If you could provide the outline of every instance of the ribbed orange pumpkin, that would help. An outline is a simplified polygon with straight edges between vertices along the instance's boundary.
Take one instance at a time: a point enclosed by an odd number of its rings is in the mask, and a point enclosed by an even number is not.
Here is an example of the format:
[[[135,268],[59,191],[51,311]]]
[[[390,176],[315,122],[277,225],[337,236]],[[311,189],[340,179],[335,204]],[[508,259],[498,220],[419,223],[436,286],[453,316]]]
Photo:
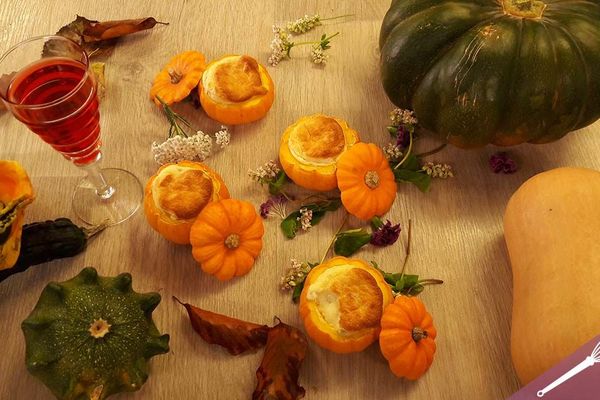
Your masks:
[[[243,200],[226,199],[209,204],[202,211],[193,224],[190,235],[193,256],[204,272],[215,276],[220,280],[228,280],[236,276],[242,276],[249,272],[261,250],[263,245],[262,238],[264,231],[263,223],[252,204]]]
[[[371,143],[357,143],[341,155],[337,163],[337,176],[338,186],[341,192],[341,199],[344,206],[349,213],[363,220],[369,220],[375,216],[382,216],[391,208],[396,196],[397,186],[394,175],[381,148]]]
[[[159,73],[155,78],[150,93],[150,98],[158,105],[162,104],[156,97],[160,97],[165,103],[169,105],[180,101],[187,97],[198,84],[206,66],[204,55],[196,51],[187,51],[173,57],[165,67]]]
[[[396,376],[406,378],[410,380],[416,380],[428,370],[433,361],[434,354],[436,350],[435,340],[437,333],[432,318],[421,301],[417,297],[399,296],[384,311],[381,323],[381,332],[379,338],[380,348],[383,355],[388,361],[391,370]]]
[[[144,210],[147,220],[151,227],[167,239],[178,244],[189,244],[191,227],[199,213],[210,202],[229,198],[228,190],[220,175],[200,162],[183,161],[176,164],[166,164],[160,167],[156,174],[151,177],[146,184],[144,200]]]
[[[362,260],[342,257],[335,257],[311,270],[306,279],[300,299],[299,311],[307,333],[313,341],[322,347],[337,353],[348,353],[361,351],[377,340],[380,330],[380,321],[384,308],[393,301],[392,291],[380,272]]]
[[[227,125],[235,125],[253,122],[264,117],[270,109],[274,101],[275,91],[273,82],[266,69],[253,58],[246,55],[227,55],[208,64],[200,82],[198,90],[201,104],[208,116],[215,120]]]

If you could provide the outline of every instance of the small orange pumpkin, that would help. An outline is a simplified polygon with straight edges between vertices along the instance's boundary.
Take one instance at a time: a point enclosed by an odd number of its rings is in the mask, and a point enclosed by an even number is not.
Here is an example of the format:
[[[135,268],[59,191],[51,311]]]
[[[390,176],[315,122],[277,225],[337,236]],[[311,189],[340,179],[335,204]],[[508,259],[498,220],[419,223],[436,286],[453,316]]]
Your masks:
[[[178,244],[189,244],[191,227],[201,210],[210,202],[229,198],[229,192],[221,177],[215,172],[202,163],[187,161],[183,161],[176,164],[166,164],[160,167],[156,174],[149,179],[145,187],[144,206],[145,215],[151,227],[167,239]]]
[[[312,269],[306,278],[300,298],[299,311],[307,333],[313,341],[322,347],[337,353],[348,353],[361,351],[377,340],[380,330],[380,321],[384,308],[393,301],[393,295],[390,287],[385,281],[381,273],[362,260],[343,257],[335,257]]]
[[[437,334],[432,318],[421,301],[417,297],[399,296],[385,309],[381,323],[381,332],[379,338],[380,349],[383,355],[389,363],[390,368],[396,376],[406,378],[410,380],[415,380],[422,376],[429,368],[432,363],[436,349],[435,339]]]
[[[195,260],[199,262],[203,271],[214,276],[223,281],[238,276],[244,275],[250,271],[263,246],[262,237],[264,233],[263,223],[252,204],[243,200],[226,199],[208,204],[199,215],[193,225],[190,234],[190,239],[192,246],[192,253]]]
[[[25,207],[33,201],[35,197],[31,182],[24,168],[17,161],[0,160],[0,270],[13,267],[19,257],[21,245],[21,237],[24,218],[24,213]]]
[[[337,161],[342,153],[359,141],[359,136],[357,132],[349,127],[345,120],[320,114],[303,117],[287,128],[280,141],[279,160],[287,176],[291,178],[297,185],[311,190],[324,191],[334,190],[337,186],[336,169]]]
[[[150,93],[150,97],[157,105],[161,104],[157,97],[158,96],[168,105],[178,102],[186,98],[198,84],[206,67],[205,57],[202,53],[195,51],[187,51],[173,57],[165,67],[159,73],[155,78]]]
[[[234,125],[252,122],[263,118],[272,106],[274,99],[274,84],[266,69],[253,58],[246,55],[227,55],[208,64],[199,85],[199,94],[201,105],[209,117],[226,125]]]
[[[341,192],[341,202],[349,213],[365,221],[384,214],[390,209],[396,197],[397,187],[394,175],[381,148],[371,143],[358,143],[342,154],[338,160],[336,173],[338,185]]]

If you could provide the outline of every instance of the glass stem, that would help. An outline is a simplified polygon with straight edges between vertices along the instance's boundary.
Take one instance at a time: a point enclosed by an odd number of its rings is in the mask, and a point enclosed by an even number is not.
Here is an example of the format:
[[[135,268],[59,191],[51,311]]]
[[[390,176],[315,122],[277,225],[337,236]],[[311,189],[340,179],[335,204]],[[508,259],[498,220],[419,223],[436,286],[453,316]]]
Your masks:
[[[110,199],[115,192],[114,188],[108,184],[100,169],[100,160],[99,160],[87,165],[82,165],[81,167],[87,174],[86,180],[95,188],[97,194],[102,200],[106,200]]]

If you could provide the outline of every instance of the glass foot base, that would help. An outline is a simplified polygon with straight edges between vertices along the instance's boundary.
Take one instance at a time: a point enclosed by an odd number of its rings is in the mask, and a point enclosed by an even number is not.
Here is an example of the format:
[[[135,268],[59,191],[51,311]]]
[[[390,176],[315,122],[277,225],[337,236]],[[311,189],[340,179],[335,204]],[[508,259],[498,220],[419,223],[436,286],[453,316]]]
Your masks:
[[[116,225],[130,218],[139,208],[143,199],[143,188],[138,178],[129,172],[118,168],[106,168],[101,170],[102,174],[107,182],[114,190],[109,199],[103,199],[97,195],[96,188],[85,178],[80,181],[73,194],[72,201],[72,207],[77,217],[86,223],[92,225],[98,225],[106,221],[109,225]]]

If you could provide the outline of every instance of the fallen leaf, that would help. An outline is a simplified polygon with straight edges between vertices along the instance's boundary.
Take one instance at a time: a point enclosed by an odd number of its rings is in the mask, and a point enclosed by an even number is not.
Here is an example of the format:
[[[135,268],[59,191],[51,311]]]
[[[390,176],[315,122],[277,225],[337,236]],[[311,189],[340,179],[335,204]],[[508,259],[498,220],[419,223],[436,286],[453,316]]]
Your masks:
[[[307,340],[305,336],[299,329],[280,322],[269,330],[264,356],[256,374],[258,382],[252,397],[253,400],[295,400],[303,398],[306,390],[298,384],[299,370],[305,357],[307,349]]]
[[[193,328],[207,343],[220,345],[226,349],[231,355],[237,355],[250,350],[256,350],[266,345],[269,328],[267,325],[260,325],[229,317],[198,308],[187,303],[184,303],[175,297],[173,298],[186,308]]]
[[[104,75],[105,69],[105,64],[100,62],[95,62],[90,65],[92,71],[95,76],[97,84],[97,96],[100,101],[104,96],[106,88],[105,73]]]
[[[87,52],[90,57],[96,57],[101,55],[108,56],[120,37],[141,31],[153,28],[156,24],[168,24],[160,22],[151,17],[140,19],[135,19],[108,21],[102,22],[91,20],[81,16],[77,15],[76,19],[67,25],[63,26],[55,35],[66,37],[77,43]],[[62,42],[54,40],[50,40],[45,43],[42,57],[59,56],[76,56],[71,49]]]

